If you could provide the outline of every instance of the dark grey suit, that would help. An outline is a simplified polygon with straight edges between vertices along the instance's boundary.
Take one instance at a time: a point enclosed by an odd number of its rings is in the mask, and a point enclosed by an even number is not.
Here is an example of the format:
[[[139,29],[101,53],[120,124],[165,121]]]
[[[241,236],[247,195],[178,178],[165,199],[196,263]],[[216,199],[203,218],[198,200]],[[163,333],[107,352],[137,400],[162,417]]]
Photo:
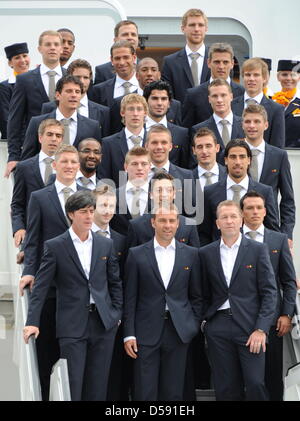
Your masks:
[[[92,100],[97,103],[100,104],[110,107],[113,105],[114,101],[114,88],[116,79],[116,75],[111,79],[109,79],[101,83],[94,85],[93,84],[92,93]]]
[[[295,110],[300,108],[300,98],[295,98],[289,105],[285,111],[285,121],[286,139],[285,146],[289,148],[300,148],[300,119],[299,114],[293,114]]]
[[[7,125],[9,109],[9,106],[15,84],[10,83],[8,82],[10,81],[6,80],[0,83],[0,126],[1,138],[3,139],[7,139]]]
[[[114,69],[112,63],[110,62],[108,62],[103,64],[95,66],[95,75],[94,84],[98,84],[114,77],[115,75]]]
[[[71,393],[72,400],[106,400],[107,384],[115,334],[121,317],[122,303],[122,287],[119,275],[118,263],[113,251],[113,244],[111,240],[93,234],[93,240],[91,262],[89,276],[87,277],[70,236],[69,231],[45,243],[45,249],[40,268],[37,275],[31,298],[26,325],[39,326],[41,313],[52,278],[55,279],[57,293],[56,334],[60,344],[61,357],[67,359]],[[96,312],[89,312],[90,295],[95,300]]]

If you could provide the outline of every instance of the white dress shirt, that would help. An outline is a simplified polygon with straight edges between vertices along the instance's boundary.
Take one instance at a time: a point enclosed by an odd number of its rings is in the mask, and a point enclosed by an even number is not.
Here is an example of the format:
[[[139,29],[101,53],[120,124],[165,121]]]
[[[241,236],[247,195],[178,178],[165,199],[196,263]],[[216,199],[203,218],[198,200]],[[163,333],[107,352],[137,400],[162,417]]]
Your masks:
[[[78,110],[79,114],[85,117],[89,118],[88,98],[87,95],[88,94],[86,94],[81,98],[80,103],[80,107],[79,105]]]
[[[230,188],[234,185],[239,185],[243,188],[242,189],[240,193],[240,198],[241,198],[247,193],[249,185],[249,178],[247,174],[244,179],[239,183],[237,183],[230,178],[230,176],[227,176],[227,187],[226,185],[227,193],[227,200],[233,200],[234,193],[232,189]]]
[[[262,92],[256,96],[254,97],[253,98],[248,95],[246,91],[244,94],[244,108],[248,107],[247,106],[247,99],[251,99],[255,100],[258,104],[260,104],[264,96],[264,93]]]
[[[72,190],[70,194],[71,195],[77,191],[76,181],[73,182],[70,186],[66,186],[61,183],[56,179],[54,184],[56,189],[61,206],[64,213],[65,215],[65,208],[64,195],[62,191],[63,188],[68,187]]]
[[[148,116],[146,118],[146,130],[148,131],[152,126],[160,124],[168,128],[167,124],[168,122],[166,116],[166,115],[158,122],[157,122],[153,120]]]
[[[215,164],[211,170],[207,170],[198,165],[198,172],[199,180],[201,187],[202,191],[204,191],[204,189],[207,179],[204,175],[205,173],[210,172],[214,175],[211,177],[212,181],[212,184],[218,182],[219,178],[219,167],[217,163],[215,163]]]
[[[55,81],[55,85],[62,76],[62,70],[60,65],[59,65],[53,69],[48,68],[43,62],[40,66],[40,72],[43,85],[48,96],[49,92],[49,77],[47,73],[49,71],[54,71],[56,72]]]
[[[229,124],[227,124],[227,126],[229,134],[229,138],[231,138],[232,133],[233,121],[233,114],[231,111],[225,118],[220,117],[214,113],[213,116],[214,119],[218,129],[219,133],[222,139],[222,136],[223,126],[221,123],[222,120],[227,120]]]
[[[96,174],[94,174],[90,177],[89,178],[89,184],[85,185],[83,185],[82,181],[79,179],[84,176],[80,170],[79,169],[76,176],[76,182],[77,184],[90,190],[95,190],[97,186]]]
[[[111,238],[111,234],[109,224],[108,224],[106,229],[104,230],[97,225],[96,225],[94,221],[92,224],[92,228],[91,228],[94,233],[97,233],[99,231],[103,232],[107,232],[107,234],[106,238]]]
[[[148,181],[141,186],[139,186],[141,190],[139,197],[139,201],[140,215],[144,214],[148,204],[148,199],[149,195],[148,193],[149,185]],[[126,199],[127,206],[130,212],[132,208],[132,203],[134,195],[134,192],[130,189],[136,189],[136,185],[135,187],[129,180],[126,184],[126,193],[125,191]]]
[[[229,288],[232,275],[232,274],[235,263],[239,249],[242,237],[241,234],[240,234],[237,240],[232,246],[233,247],[228,247],[224,242],[222,238],[221,237],[220,246],[220,255],[222,267],[226,282]],[[230,304],[229,300],[226,300],[224,304],[220,306],[218,310],[222,310],[225,309],[230,308]]]
[[[265,141],[262,141],[259,146],[252,146],[246,139],[246,143],[247,143],[251,150],[256,149],[260,151],[261,152],[257,155],[258,169],[258,180],[260,180],[264,163],[265,157]]]
[[[87,279],[89,279],[91,263],[92,253],[93,240],[91,231],[89,231],[88,237],[86,241],[81,241],[81,240],[74,231],[71,226],[69,229],[69,232],[72,240],[80,261],[82,267]],[[91,294],[90,296],[90,303],[95,303],[94,299],[93,298]]]
[[[130,88],[130,93],[132,93],[136,91],[138,91],[139,85],[138,81],[136,77],[136,76],[135,72],[134,74],[130,80],[125,80],[121,78],[116,74],[116,79],[114,87],[114,91],[113,98],[117,98],[123,96],[124,96],[124,87],[122,86],[124,82],[129,82],[132,84]]]
[[[135,146],[131,139],[129,138],[133,135],[134,136],[140,136],[141,138],[141,147],[143,142],[144,136],[144,128],[142,128],[141,132],[137,135],[135,135],[126,128],[128,127],[125,127],[125,134],[127,142],[128,150],[130,150]]]
[[[188,58],[188,61],[191,68],[192,59],[189,55],[189,54],[194,53],[199,53],[200,55],[197,61],[198,68],[199,84],[201,83],[201,77],[203,68],[205,53],[205,46],[203,43],[202,46],[196,51],[192,51],[188,45],[185,46],[185,50]]]
[[[71,121],[69,126],[70,138],[70,145],[73,145],[77,134],[77,109],[72,115],[72,116],[67,119],[70,119]],[[59,107],[56,110],[56,120],[60,121],[67,118],[60,112]]]
[[[263,224],[256,230],[255,230],[257,234],[255,241],[262,243],[264,242],[264,237],[265,229]],[[246,237],[250,239],[252,238],[248,235],[248,233],[253,231],[248,226],[244,224],[243,227],[243,232]]]
[[[45,158],[49,158],[50,157],[41,150],[39,153],[39,166],[41,177],[45,185],[45,173],[46,165],[44,161]],[[55,173],[55,171],[56,170],[52,169],[52,172]],[[54,161],[54,157],[55,156],[51,157]]]

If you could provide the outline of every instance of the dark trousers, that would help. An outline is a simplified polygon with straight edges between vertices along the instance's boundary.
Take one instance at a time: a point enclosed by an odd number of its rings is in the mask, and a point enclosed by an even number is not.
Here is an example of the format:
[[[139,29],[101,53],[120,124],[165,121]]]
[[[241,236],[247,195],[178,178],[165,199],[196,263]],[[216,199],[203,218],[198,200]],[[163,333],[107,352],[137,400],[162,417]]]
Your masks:
[[[243,329],[233,320],[232,316],[223,313],[217,312],[217,314],[205,324],[205,335],[207,339],[209,360],[211,364],[214,386],[217,400],[226,401],[239,401],[243,400],[254,401],[262,401],[269,400],[264,381],[265,371],[265,355],[262,351],[258,354],[250,353],[249,348],[245,346],[248,338]]]
[[[170,317],[164,321],[164,327],[162,335],[158,343],[153,346],[148,346],[138,345],[138,356],[134,363],[134,400],[141,401],[179,401],[183,400],[183,393],[186,363],[188,344],[184,344],[179,337]]]
[[[70,387],[72,401],[102,401],[106,400],[108,379],[117,325],[108,331],[106,331],[97,311],[90,312],[85,334],[80,338],[59,338],[59,342],[61,353],[61,358],[67,359]]]
[[[269,332],[268,338],[268,342],[266,354],[265,380],[267,389],[269,393],[271,401],[282,401],[283,399],[283,338],[277,336],[276,326],[272,326]]]
[[[56,338],[56,298],[47,298],[43,307],[40,320],[40,333],[36,341],[37,358],[38,362],[39,374],[41,388],[42,398],[43,401],[49,401],[50,379],[53,365],[60,359],[60,351],[58,341]]]

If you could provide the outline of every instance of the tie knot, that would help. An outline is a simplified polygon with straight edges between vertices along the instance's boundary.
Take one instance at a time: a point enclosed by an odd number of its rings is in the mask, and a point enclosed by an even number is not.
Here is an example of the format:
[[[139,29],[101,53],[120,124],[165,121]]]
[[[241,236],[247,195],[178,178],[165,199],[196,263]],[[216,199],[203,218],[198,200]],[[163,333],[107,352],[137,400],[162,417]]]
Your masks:
[[[63,193],[66,194],[70,194],[72,191],[73,190],[69,187],[64,187],[62,190]]]
[[[252,149],[251,153],[252,151],[252,156],[258,156],[260,153],[261,152],[257,149]]]
[[[257,103],[257,101],[256,100],[252,98],[248,98],[246,101],[247,106],[252,105],[256,105]]]
[[[99,231],[95,232],[99,235],[104,237],[108,237],[108,231],[97,230]]]
[[[141,187],[137,186],[135,186],[131,188],[130,191],[134,194],[139,194],[141,191]]]
[[[205,172],[204,175],[204,177],[208,178],[207,179],[212,177],[213,175],[213,173],[211,172]]]
[[[56,75],[56,71],[52,70],[48,70],[50,71],[47,71],[47,75],[50,77],[55,77]]]
[[[249,230],[248,235],[252,240],[256,240],[257,236],[258,233],[255,231],[250,231]]]
[[[44,161],[46,165],[50,165],[54,160],[54,159],[50,157],[47,157],[42,160]]]
[[[234,184],[236,185],[231,186],[231,189],[236,193],[240,193],[242,189],[242,186],[238,185]]]
[[[190,53],[189,55],[191,59],[197,61],[200,56],[200,54],[198,53]]]
[[[142,140],[141,136],[137,136],[134,135],[130,136],[130,138],[132,142],[135,146],[139,146],[140,145]]]
[[[221,120],[220,123],[224,126],[228,125],[229,123],[229,121],[227,120]]]
[[[90,179],[84,176],[83,176],[79,178],[83,186],[87,186],[90,182]]]
[[[62,119],[61,122],[65,127],[70,125],[71,119]]]

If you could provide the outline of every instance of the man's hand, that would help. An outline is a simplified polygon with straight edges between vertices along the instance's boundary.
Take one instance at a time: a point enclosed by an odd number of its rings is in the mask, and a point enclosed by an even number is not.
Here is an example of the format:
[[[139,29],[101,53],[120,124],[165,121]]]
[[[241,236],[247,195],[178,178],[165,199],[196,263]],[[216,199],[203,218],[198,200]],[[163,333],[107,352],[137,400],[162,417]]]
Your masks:
[[[287,315],[283,315],[278,318],[277,323],[276,330],[278,331],[277,336],[281,337],[287,334],[291,329],[292,325],[291,320]]]
[[[7,163],[6,170],[5,169],[4,177],[8,178],[11,173],[15,168],[18,162],[19,161],[11,161]]]
[[[137,343],[135,339],[130,339],[124,343],[124,347],[126,352],[131,358],[135,359],[137,358],[137,354],[138,350],[137,347]]]
[[[266,335],[265,333],[258,330],[255,330],[250,336],[246,344],[246,346],[250,346],[249,350],[251,353],[255,353],[259,354],[261,349],[264,353],[266,350]]]
[[[28,344],[29,339],[31,335],[34,335],[36,339],[37,338],[39,334],[39,328],[35,326],[25,326],[23,329],[23,337],[26,344]]]
[[[25,257],[24,251],[21,251],[17,253],[16,259],[16,263],[18,264],[22,264],[24,260],[24,255]]]
[[[23,296],[24,290],[24,289],[28,284],[31,292],[33,286],[34,280],[34,276],[30,275],[26,275],[22,277],[19,284],[20,295]]]
[[[25,229],[19,229],[19,230],[15,232],[14,237],[15,247],[19,247],[20,245],[23,241],[25,237],[26,231]]]

